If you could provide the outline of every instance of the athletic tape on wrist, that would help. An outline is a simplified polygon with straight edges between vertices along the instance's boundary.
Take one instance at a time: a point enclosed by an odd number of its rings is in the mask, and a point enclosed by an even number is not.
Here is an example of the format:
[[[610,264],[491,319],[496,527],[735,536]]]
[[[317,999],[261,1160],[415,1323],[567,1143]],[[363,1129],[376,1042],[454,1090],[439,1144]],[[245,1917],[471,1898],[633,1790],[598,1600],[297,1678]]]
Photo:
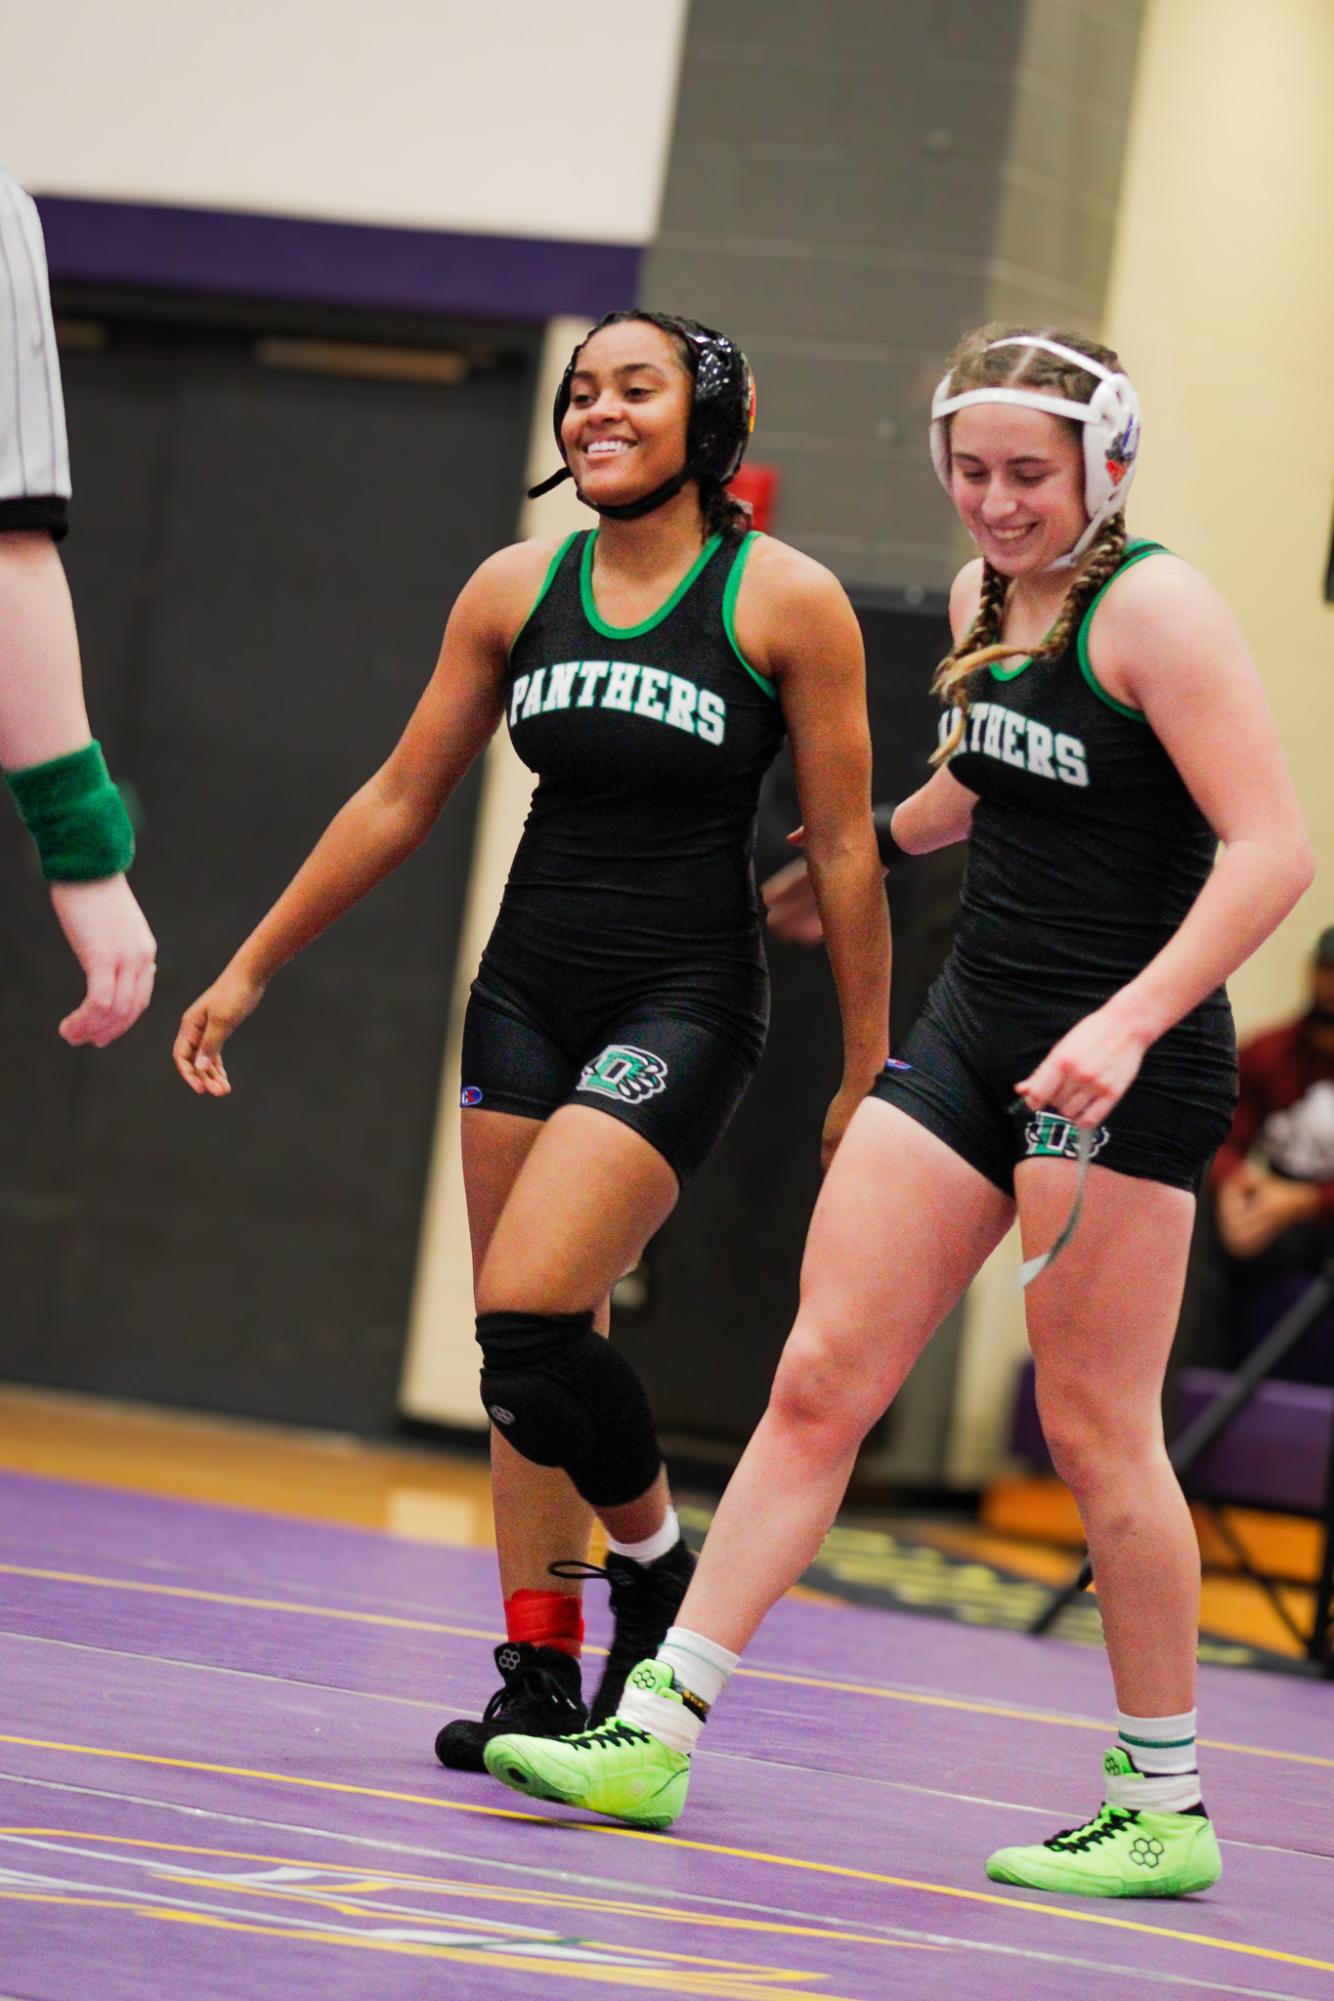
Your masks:
[[[36,843],[44,877],[54,882],[86,882],[111,878],[126,871],[135,857],[135,843],[131,821],[120,794],[110,777],[100,745],[95,740],[76,752],[4,776],[24,823]]]

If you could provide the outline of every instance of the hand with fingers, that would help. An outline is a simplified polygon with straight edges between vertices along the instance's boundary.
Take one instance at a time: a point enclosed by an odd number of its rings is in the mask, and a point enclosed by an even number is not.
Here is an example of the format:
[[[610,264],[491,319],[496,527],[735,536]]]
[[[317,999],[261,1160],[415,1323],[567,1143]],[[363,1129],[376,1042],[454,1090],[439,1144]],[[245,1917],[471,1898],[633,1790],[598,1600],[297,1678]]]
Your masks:
[[[1260,1256],[1285,1230],[1316,1219],[1323,1205],[1320,1185],[1273,1175],[1250,1160],[1220,1188],[1217,1203],[1218,1226],[1225,1248],[1234,1258],[1245,1260]]]
[[[197,1095],[229,1096],[231,1087],[221,1056],[222,1043],[251,1015],[265,994],[265,986],[240,968],[231,964],[184,1014],[173,1049],[173,1060],[180,1076]]]
[[[767,913],[767,926],[775,936],[785,941],[810,946],[823,942],[823,927],[805,856],[799,856],[768,877],[761,886],[761,894]],[[800,849],[804,842],[804,828],[800,827],[786,837],[790,844]]]
[[[824,930],[806,858],[802,855],[768,876],[760,887],[768,929],[782,941],[813,947],[823,942]],[[789,844],[799,849],[805,844],[805,828],[801,825],[786,837]]]
[[[1138,1074],[1149,1040],[1110,1003],[1083,1018],[1062,1037],[1028,1077],[1015,1085],[1018,1094],[1034,1112],[1052,1110],[1082,1126],[1100,1126],[1123,1096]]]
[[[59,1033],[68,1044],[104,1047],[126,1032],[150,1004],[156,971],[154,937],[124,875],[84,882],[54,881],[49,884],[52,906],[64,934],[87,979],[84,1001],[59,1023]]]

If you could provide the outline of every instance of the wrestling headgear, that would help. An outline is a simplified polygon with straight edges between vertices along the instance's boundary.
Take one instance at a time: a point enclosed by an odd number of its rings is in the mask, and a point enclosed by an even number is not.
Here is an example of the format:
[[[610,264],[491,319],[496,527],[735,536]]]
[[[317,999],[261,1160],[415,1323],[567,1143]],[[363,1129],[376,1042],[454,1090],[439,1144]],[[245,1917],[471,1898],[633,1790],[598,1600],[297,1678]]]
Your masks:
[[[558,450],[565,459],[561,426],[570,402],[572,378],[587,340],[610,324],[641,319],[682,340],[694,384],[684,463],[680,471],[640,500],[620,505],[593,505],[600,514],[615,519],[634,519],[647,514],[673,498],[691,478],[710,479],[724,485],[733,478],[741,463],[755,422],[755,384],[744,353],[725,335],[688,318],[649,312],[623,311],[607,314],[584,336],[572,354],[554,399],[553,426]],[[539,497],[572,475],[567,465],[529,491],[529,499]]]
[[[929,443],[934,469],[948,492],[950,484],[950,456],[945,419],[959,410],[980,403],[1010,403],[1074,419],[1083,425],[1084,467],[1084,505],[1089,518],[1086,529],[1070,551],[1050,568],[1071,567],[1087,550],[1104,522],[1123,506],[1134,475],[1141,430],[1139,399],[1127,375],[1107,368],[1092,357],[1041,335],[1018,334],[990,343],[986,351],[1011,346],[1043,349],[1097,378],[1096,388],[1085,404],[1030,386],[984,385],[950,396],[951,373],[945,376],[933,394]]]

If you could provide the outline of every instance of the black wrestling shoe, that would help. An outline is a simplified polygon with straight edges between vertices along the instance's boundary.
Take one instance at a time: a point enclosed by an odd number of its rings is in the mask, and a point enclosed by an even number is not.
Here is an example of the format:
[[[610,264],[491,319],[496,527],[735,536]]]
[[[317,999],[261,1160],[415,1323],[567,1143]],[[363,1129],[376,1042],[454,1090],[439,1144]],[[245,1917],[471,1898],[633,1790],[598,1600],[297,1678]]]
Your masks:
[[[657,1560],[647,1565],[610,1552],[603,1574],[609,1582],[611,1607],[615,1623],[612,1643],[597,1692],[590,1709],[589,1729],[596,1729],[617,1712],[628,1674],[641,1660],[652,1659],[674,1622],[694,1571],[696,1559],[682,1540]]]
[[[503,1684],[489,1700],[481,1719],[456,1719],[446,1724],[437,1735],[434,1749],[440,1762],[449,1769],[481,1773],[486,1770],[482,1753],[492,1738],[504,1734],[555,1737],[584,1730],[588,1712],[581,1698],[580,1661],[559,1648],[507,1641],[496,1648],[494,1656]]]

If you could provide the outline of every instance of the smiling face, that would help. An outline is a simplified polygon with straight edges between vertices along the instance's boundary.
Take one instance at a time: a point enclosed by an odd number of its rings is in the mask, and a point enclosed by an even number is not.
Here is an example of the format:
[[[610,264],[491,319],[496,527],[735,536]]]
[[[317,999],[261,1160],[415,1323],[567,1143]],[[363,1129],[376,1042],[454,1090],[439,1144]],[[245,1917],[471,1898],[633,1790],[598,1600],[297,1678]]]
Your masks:
[[[618,506],[643,496],[680,472],[684,459],[694,383],[671,336],[649,322],[625,321],[604,328],[585,342],[570,384],[570,401],[561,425],[562,443],[578,489],[594,504]]]
[[[963,522],[984,558],[1001,574],[1015,578],[1043,570],[1071,549],[1088,523],[1083,498],[1084,474],[1082,442],[1074,424],[1047,412],[1001,403],[973,405],[956,413],[950,421],[950,495]]]

